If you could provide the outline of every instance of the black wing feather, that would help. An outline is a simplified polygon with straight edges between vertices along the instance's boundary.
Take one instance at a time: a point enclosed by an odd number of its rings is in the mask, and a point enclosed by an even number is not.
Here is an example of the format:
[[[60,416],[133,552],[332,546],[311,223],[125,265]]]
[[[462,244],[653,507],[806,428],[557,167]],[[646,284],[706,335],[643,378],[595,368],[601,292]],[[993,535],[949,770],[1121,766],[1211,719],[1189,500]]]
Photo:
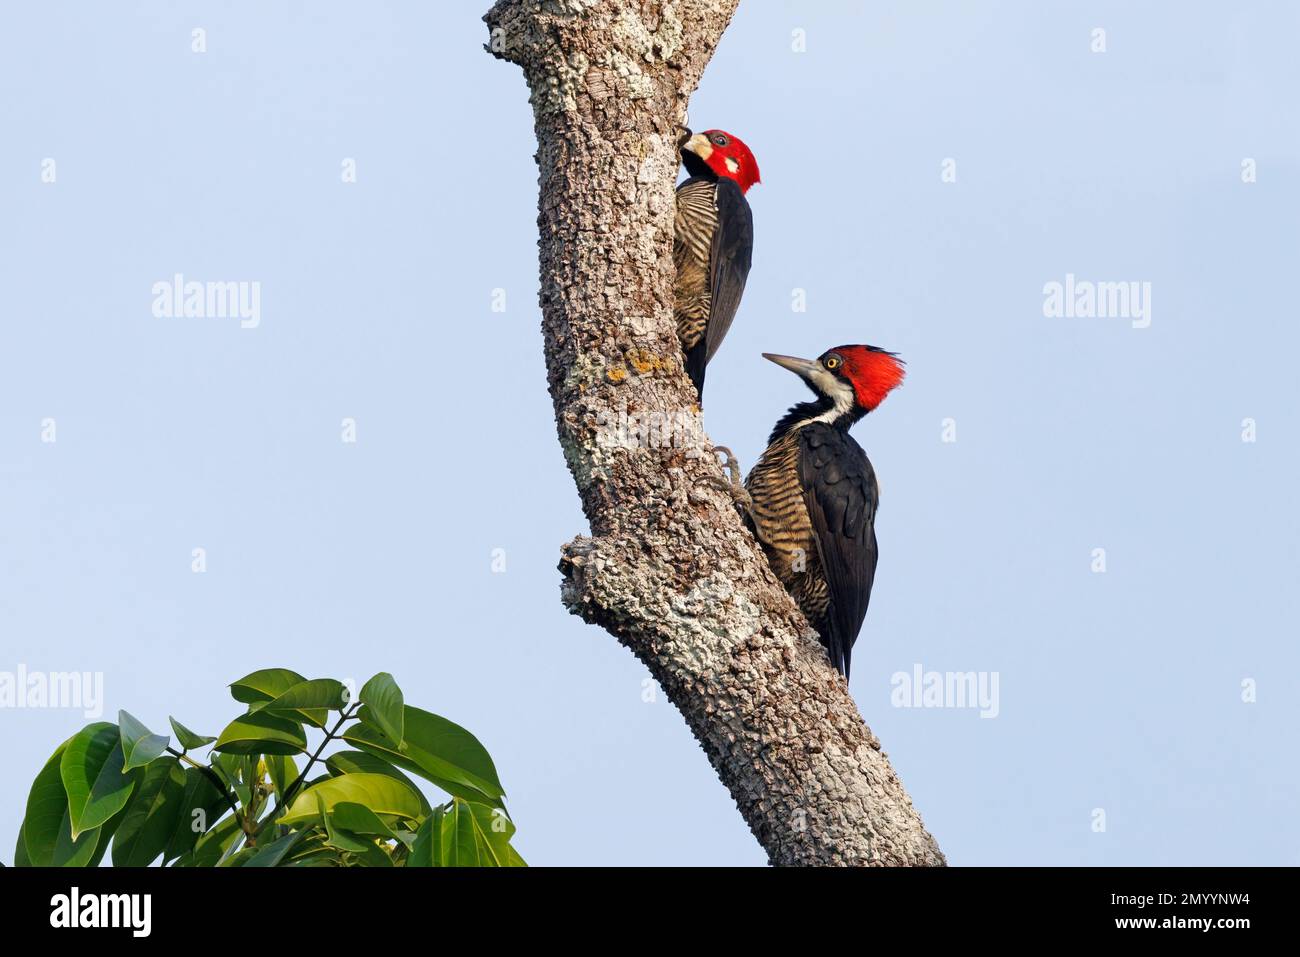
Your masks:
[[[845,432],[819,422],[800,429],[800,481],[830,598],[825,621],[817,624],[834,666],[848,677],[851,652],[867,612],[878,556],[874,519],[878,502],[877,484],[870,461],[855,440]]]
[[[752,261],[753,235],[752,212],[743,192],[734,180],[719,178],[716,191],[717,226],[714,232],[710,256],[710,310],[703,343],[703,355],[693,356],[697,370],[691,374],[702,394],[704,368],[717,352],[738,310]]]

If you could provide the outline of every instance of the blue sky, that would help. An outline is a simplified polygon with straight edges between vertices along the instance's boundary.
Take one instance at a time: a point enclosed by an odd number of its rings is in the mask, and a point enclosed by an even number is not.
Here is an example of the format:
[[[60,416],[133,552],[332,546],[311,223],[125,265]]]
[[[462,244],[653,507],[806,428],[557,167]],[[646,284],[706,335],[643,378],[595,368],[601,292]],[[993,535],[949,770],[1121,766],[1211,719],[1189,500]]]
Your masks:
[[[471,728],[494,754],[520,831],[515,843],[532,864],[760,864],[765,859],[680,718],[629,653],[559,605],[558,547],[586,528],[555,437],[539,336],[532,117],[520,71],[483,53],[485,2],[11,4],[0,40],[0,271],[8,301],[0,326],[0,671],[103,671],[106,715],[124,707],[157,729],[169,715],[211,734],[234,712],[222,685],[261,666],[360,680],[392,670],[409,700]],[[1293,286],[1300,249],[1299,10],[1286,3],[747,3],[728,30],[691,106],[691,124],[740,134],[760,161],[754,266],[738,318],[710,373],[706,428],[749,464],[801,385],[758,353],[813,355],[842,342],[873,342],[908,359],[907,384],[854,430],[882,480],[880,573],[854,661],[852,692],[952,864],[1300,864],[1296,808],[1298,441],[1295,363],[1300,343]],[[75,710],[0,708],[7,785],[0,790],[0,858],[9,861],[29,782],[53,748],[85,721]],[[155,317],[151,286],[174,276],[260,283],[260,321]],[[998,675],[999,710],[893,707],[891,675],[922,669]],[[1044,316],[1045,284],[1081,280],[1150,283],[1150,321]],[[340,441],[342,419],[356,420],[357,442]],[[207,572],[190,571],[196,547],[206,549]],[[191,51],[193,29],[206,30],[206,53]]]

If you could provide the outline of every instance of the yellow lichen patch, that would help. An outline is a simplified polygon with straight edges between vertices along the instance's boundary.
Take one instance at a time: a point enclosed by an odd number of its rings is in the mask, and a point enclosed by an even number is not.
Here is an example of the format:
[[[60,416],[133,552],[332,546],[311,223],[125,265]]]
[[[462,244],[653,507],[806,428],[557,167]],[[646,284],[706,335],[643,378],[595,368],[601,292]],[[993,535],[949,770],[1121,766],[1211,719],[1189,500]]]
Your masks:
[[[652,352],[641,350],[630,350],[627,354],[627,361],[636,372],[641,375],[648,375],[662,368],[664,362],[660,356]]]
[[[606,372],[606,376],[610,382],[617,384],[625,381],[628,375],[626,369],[619,367],[611,367]]]

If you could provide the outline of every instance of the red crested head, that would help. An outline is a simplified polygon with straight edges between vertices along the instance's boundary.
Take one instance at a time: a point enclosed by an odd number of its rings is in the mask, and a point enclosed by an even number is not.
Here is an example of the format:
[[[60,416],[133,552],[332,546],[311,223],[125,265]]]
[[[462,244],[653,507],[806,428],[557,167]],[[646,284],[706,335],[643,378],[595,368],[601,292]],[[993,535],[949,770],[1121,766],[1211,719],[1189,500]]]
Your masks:
[[[843,378],[852,385],[859,404],[868,411],[874,410],[892,390],[901,384],[905,375],[904,363],[897,355],[869,345],[843,345],[830,350],[817,360],[828,370],[841,373]]]
[[[684,161],[689,171],[697,173],[696,165],[701,164],[718,177],[734,180],[744,192],[760,180],[759,168],[752,153],[743,141],[721,130],[709,130],[690,136],[681,147]]]
[[[894,354],[870,345],[844,345],[828,350],[815,361],[765,353],[765,358],[799,375],[822,400],[819,415],[831,413],[830,417],[822,420],[851,424],[863,415],[877,408],[888,394],[902,382],[905,373],[903,361]]]

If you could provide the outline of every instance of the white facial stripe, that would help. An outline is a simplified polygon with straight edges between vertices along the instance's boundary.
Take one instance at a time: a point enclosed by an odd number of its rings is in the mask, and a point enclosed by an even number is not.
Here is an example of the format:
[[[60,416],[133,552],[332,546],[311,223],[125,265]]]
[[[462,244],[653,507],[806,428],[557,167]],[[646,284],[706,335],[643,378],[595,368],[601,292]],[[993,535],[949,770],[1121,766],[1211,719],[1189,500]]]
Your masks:
[[[831,409],[811,421],[829,422],[835,421],[851,410],[854,404],[854,393],[852,388],[842,383],[837,383],[833,392],[834,404]]]
[[[728,169],[733,175],[739,172],[740,166],[739,162],[734,157],[726,157],[725,162]]]
[[[819,365],[812,375],[814,382],[820,390],[832,398],[834,406],[826,412],[809,420],[809,422],[832,422],[848,412],[854,407],[856,397],[852,386],[836,377]]]

